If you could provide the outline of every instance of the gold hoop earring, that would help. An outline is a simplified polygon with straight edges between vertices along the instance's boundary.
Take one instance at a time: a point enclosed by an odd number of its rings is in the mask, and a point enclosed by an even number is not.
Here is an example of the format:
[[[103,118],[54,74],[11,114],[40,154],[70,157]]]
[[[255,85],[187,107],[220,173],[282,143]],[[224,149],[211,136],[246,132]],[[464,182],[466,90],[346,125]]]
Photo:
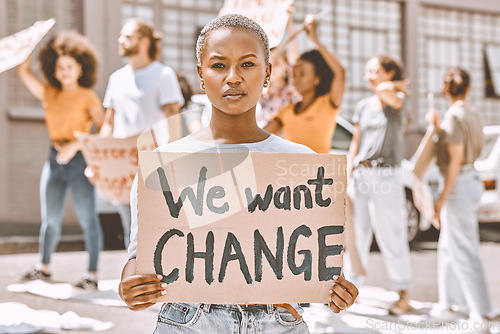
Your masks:
[[[205,90],[205,87],[204,82],[201,82],[200,84],[200,88],[203,90]]]

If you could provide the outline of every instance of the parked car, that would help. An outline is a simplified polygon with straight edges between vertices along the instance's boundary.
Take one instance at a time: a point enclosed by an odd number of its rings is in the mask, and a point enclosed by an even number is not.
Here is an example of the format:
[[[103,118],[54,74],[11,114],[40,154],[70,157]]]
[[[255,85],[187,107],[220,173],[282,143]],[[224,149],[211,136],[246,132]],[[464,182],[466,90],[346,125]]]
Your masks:
[[[500,222],[500,190],[499,186],[500,178],[500,125],[494,125],[490,126],[484,126],[483,131],[485,140],[485,144],[480,156],[473,165],[478,170],[480,177],[484,184],[485,190],[480,200],[478,214],[479,221],[482,223]]]

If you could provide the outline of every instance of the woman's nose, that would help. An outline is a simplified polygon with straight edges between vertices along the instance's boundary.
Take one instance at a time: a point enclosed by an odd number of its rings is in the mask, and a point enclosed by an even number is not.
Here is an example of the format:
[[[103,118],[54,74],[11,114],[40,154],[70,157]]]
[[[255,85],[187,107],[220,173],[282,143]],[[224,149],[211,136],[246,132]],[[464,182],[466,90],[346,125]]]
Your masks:
[[[235,66],[231,66],[233,67],[229,67],[229,71],[227,77],[226,76],[226,81],[231,84],[240,84],[242,80],[241,77],[241,75],[238,68]]]

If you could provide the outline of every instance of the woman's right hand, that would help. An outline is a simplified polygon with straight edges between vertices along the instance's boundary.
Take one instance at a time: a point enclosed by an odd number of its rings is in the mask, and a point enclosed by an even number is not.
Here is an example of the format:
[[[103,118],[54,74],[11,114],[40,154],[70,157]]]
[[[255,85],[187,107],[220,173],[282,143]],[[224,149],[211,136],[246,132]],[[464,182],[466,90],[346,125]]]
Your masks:
[[[153,274],[146,274],[144,275],[134,275],[126,277],[122,277],[119,287],[119,293],[120,297],[127,305],[130,310],[136,311],[143,310],[154,305],[158,299],[166,294],[167,284],[161,281],[162,277],[161,275]]]
[[[313,15],[309,14],[305,16],[304,24],[304,29],[306,32],[309,38],[313,41],[318,41],[317,32],[317,23],[316,19]]]
[[[426,114],[425,118],[429,124],[429,125],[433,125],[436,129],[439,129],[440,127],[440,118],[439,114],[435,109],[431,110]]]
[[[84,171],[84,175],[88,178],[89,182],[95,185],[99,179],[99,167],[94,165],[87,165],[86,169]]]
[[[21,74],[27,71],[30,71],[31,63],[31,59],[32,55],[30,54],[26,59],[25,61],[18,65],[18,66],[17,70],[19,74]]]

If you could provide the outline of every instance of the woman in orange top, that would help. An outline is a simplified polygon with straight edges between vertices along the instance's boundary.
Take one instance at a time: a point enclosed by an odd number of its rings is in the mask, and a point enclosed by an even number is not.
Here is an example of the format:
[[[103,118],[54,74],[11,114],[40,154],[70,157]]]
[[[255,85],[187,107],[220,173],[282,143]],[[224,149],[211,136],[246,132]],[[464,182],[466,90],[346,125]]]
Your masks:
[[[330,151],[331,141],[336,125],[336,118],[345,88],[345,76],[344,69],[335,55],[329,52],[325,46],[319,42],[316,32],[316,20],[311,16],[307,16],[305,22],[307,34],[319,49],[303,53],[293,68],[293,84],[302,97],[300,102],[286,105],[278,111],[278,115],[265,126],[264,130],[273,133],[282,132],[285,139],[305,145],[309,147],[318,153],[326,153]]]
[[[74,131],[89,132],[93,123],[100,127],[104,118],[104,114],[100,99],[90,88],[95,84],[97,68],[97,56],[93,48],[85,37],[74,31],[65,31],[51,39],[40,52],[39,57],[46,82],[42,82],[30,69],[30,57],[18,67],[18,74],[29,91],[42,102],[45,110],[45,119],[50,141],[50,150],[49,157],[43,168],[40,182],[41,226],[39,241],[39,253],[42,261],[35,268],[24,275],[23,279],[31,280],[38,279],[50,279],[50,259],[57,246],[60,236],[67,190],[71,189],[77,215],[84,232],[86,248],[89,254],[89,263],[88,272],[76,286],[87,289],[97,289],[97,263],[103,240],[102,231],[97,214],[95,189],[84,174],[86,164],[74,135]]]

